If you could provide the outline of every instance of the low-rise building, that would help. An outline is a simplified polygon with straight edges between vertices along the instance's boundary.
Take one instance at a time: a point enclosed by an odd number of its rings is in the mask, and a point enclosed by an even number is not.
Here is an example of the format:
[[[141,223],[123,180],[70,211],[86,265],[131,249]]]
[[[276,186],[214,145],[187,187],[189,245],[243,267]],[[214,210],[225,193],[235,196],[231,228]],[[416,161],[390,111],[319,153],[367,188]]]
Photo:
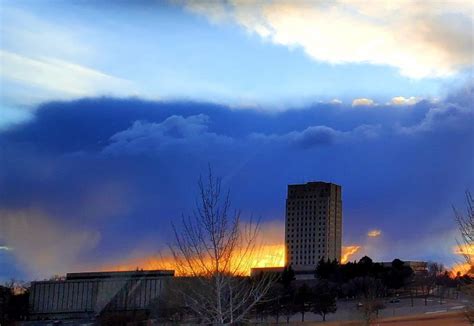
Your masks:
[[[32,282],[30,298],[30,319],[37,319],[93,318],[105,312],[119,312],[141,311],[149,309],[150,304],[162,294],[165,280],[174,276],[174,270],[153,270],[148,271],[68,273],[64,280]]]

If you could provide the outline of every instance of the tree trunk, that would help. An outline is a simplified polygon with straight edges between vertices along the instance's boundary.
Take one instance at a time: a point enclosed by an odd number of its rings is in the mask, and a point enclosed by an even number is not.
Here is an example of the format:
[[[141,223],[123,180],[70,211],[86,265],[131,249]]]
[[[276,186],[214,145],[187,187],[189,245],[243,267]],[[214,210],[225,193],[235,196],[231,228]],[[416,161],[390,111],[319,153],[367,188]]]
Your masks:
[[[304,322],[304,319],[305,313],[303,310],[302,313],[301,312],[302,316],[302,317],[301,321]]]
[[[323,317],[323,321],[326,321],[326,314],[323,314],[322,317]]]

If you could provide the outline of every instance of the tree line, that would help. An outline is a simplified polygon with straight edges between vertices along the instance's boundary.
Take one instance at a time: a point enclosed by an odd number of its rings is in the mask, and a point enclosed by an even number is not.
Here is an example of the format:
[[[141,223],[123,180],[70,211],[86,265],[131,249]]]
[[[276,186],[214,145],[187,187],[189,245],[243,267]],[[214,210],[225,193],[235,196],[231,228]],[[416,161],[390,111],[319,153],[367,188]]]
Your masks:
[[[399,297],[409,298],[413,307],[415,298],[420,298],[424,300],[424,304],[427,305],[429,297],[437,297],[439,303],[443,304],[443,300],[447,295],[459,296],[460,288],[467,282],[473,282],[468,275],[454,277],[438,263],[427,263],[426,269],[414,272],[412,268],[399,259],[395,259],[389,264],[374,263],[371,258],[365,256],[358,261],[341,264],[336,261],[321,260],[314,273],[315,279],[311,280],[299,281],[295,279],[295,273],[290,266],[285,268],[264,299],[259,303],[254,311],[255,319],[273,318],[278,322],[283,317],[288,323],[293,315],[300,314],[300,321],[304,322],[306,313],[311,312],[320,316],[324,322],[327,315],[337,312],[337,302],[341,300],[351,300],[356,302],[360,315],[368,324],[373,318],[378,316],[380,310],[385,308],[385,302],[391,298],[391,302],[397,302]]]

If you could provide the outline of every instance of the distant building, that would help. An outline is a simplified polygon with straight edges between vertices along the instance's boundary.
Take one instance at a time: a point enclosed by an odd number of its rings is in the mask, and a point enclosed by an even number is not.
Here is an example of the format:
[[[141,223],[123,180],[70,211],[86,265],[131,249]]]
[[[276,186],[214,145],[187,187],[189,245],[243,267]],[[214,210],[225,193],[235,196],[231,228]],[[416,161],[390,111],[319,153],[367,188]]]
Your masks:
[[[286,204],[285,239],[286,252],[286,265],[291,265],[296,272],[314,270],[321,259],[337,259],[340,263],[341,257],[342,235],[342,191],[341,186],[332,183],[318,182],[310,182],[305,184],[288,185],[288,190]]]
[[[68,273],[65,280],[32,282],[30,298],[30,319],[37,319],[92,318],[104,312],[123,312],[147,310],[152,302],[159,297],[163,290],[164,281],[174,276],[174,271],[168,270],[155,270],[149,271]]]

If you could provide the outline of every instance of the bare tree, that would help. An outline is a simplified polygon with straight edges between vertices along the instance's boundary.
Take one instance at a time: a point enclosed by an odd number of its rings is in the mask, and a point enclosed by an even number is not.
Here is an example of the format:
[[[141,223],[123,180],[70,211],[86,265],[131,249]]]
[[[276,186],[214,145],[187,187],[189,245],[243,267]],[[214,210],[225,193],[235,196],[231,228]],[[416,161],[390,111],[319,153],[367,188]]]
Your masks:
[[[415,283],[417,287],[421,290],[421,295],[423,295],[425,307],[428,303],[428,299],[431,294],[432,296],[434,291],[436,287],[436,283],[438,276],[443,272],[443,267],[441,264],[430,262],[428,265],[427,271],[423,273],[419,274],[415,276]]]
[[[173,224],[175,243],[170,247],[175,263],[178,275],[184,275],[188,277],[187,286],[181,291],[186,307],[198,322],[209,324],[229,324],[242,322],[259,301],[264,297],[274,281],[274,277],[269,275],[253,278],[247,276],[250,269],[250,258],[256,250],[257,238],[259,230],[259,224],[252,221],[243,224],[239,210],[232,210],[228,190],[224,195],[221,189],[221,179],[213,177],[211,168],[205,180],[201,177],[198,182],[199,194],[195,209],[190,216],[183,216],[182,223],[179,227]]]
[[[188,281],[184,278],[163,281],[165,290],[163,292],[150,306],[151,314],[152,318],[156,319],[161,324],[180,324],[183,320],[186,314],[186,308],[181,294],[182,292],[178,290],[182,283]]]
[[[29,285],[27,282],[19,281],[12,279],[3,286],[0,285],[0,321],[9,324],[8,321],[15,321],[26,320],[28,313],[29,291]]]
[[[472,280],[472,275],[474,272],[473,252],[474,248],[474,199],[469,191],[466,191],[466,213],[463,214],[453,207],[456,222],[458,225],[461,239],[457,239],[458,246],[458,250],[463,256],[466,265],[468,269],[468,277],[463,279],[459,277],[461,291],[470,298],[470,305],[467,306],[466,311],[466,316],[470,322],[474,324],[474,284]]]
[[[474,199],[468,190],[466,193],[466,214],[463,214],[453,207],[455,218],[460,232],[461,238],[457,240],[458,244],[459,251],[463,256],[467,264],[472,267],[473,265],[472,256],[472,252],[474,244]]]
[[[351,285],[355,290],[358,295],[359,301],[358,308],[360,304],[360,306],[363,320],[365,325],[370,325],[373,320],[378,317],[379,311],[385,307],[383,303],[383,296],[385,292],[385,288],[381,280],[370,277],[358,277],[350,281]]]

